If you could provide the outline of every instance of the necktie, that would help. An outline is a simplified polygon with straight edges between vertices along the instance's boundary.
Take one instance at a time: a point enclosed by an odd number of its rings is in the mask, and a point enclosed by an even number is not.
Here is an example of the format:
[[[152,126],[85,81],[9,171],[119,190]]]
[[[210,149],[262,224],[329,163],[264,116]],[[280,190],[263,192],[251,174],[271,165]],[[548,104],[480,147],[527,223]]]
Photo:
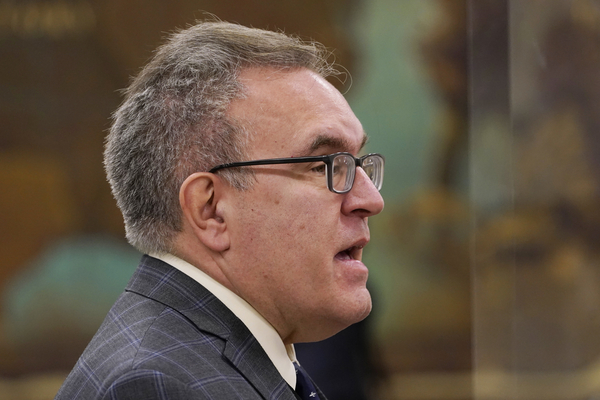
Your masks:
[[[296,362],[293,362],[296,372],[297,381],[296,386],[296,391],[300,397],[304,400],[320,400],[315,387],[305,370]]]

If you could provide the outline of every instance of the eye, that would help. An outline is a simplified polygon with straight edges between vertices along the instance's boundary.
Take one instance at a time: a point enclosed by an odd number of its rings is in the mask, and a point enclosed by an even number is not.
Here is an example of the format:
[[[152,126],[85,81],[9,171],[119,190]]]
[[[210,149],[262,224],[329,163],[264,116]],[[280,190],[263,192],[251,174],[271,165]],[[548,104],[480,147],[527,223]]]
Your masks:
[[[337,163],[336,162],[333,166],[333,174],[334,176],[339,174],[343,172],[345,169],[345,167],[344,166]]]
[[[310,170],[312,172],[323,175],[324,173],[325,175],[326,165],[323,163],[319,163],[317,164],[312,166]]]

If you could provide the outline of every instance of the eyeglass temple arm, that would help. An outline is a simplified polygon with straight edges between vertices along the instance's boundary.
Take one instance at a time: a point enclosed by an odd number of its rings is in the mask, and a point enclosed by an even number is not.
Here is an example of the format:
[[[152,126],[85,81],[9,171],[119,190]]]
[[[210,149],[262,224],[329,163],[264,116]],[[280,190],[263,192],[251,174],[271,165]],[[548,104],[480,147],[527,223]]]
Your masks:
[[[311,156],[309,157],[278,158],[272,159],[268,159],[228,163],[222,164],[212,168],[209,172],[213,173],[221,169],[236,167],[252,166],[259,165],[269,165],[278,164],[299,163],[308,162],[323,161],[327,161],[329,156]]]

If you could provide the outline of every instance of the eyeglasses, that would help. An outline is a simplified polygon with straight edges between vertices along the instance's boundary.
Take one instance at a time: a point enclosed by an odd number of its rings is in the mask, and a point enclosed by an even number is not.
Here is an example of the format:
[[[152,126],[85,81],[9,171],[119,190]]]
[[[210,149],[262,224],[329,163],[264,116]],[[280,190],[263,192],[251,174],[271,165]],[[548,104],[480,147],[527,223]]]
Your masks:
[[[378,190],[382,188],[384,165],[384,158],[381,154],[373,153],[357,158],[351,154],[346,152],[340,152],[328,155],[301,157],[266,159],[241,162],[237,162],[222,164],[214,167],[208,172],[213,173],[219,170],[227,168],[261,165],[321,162],[325,163],[311,168],[316,172],[324,172],[329,190],[335,193],[341,194],[349,192],[352,189],[356,173],[356,167],[361,167]]]

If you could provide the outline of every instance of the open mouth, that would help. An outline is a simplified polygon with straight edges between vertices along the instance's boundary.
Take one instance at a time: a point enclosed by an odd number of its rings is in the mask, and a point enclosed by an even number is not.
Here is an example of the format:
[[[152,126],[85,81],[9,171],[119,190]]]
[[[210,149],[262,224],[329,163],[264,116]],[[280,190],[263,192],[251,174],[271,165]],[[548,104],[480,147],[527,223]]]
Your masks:
[[[353,246],[349,248],[339,252],[336,254],[335,258],[341,260],[359,260],[361,251],[364,246]]]

